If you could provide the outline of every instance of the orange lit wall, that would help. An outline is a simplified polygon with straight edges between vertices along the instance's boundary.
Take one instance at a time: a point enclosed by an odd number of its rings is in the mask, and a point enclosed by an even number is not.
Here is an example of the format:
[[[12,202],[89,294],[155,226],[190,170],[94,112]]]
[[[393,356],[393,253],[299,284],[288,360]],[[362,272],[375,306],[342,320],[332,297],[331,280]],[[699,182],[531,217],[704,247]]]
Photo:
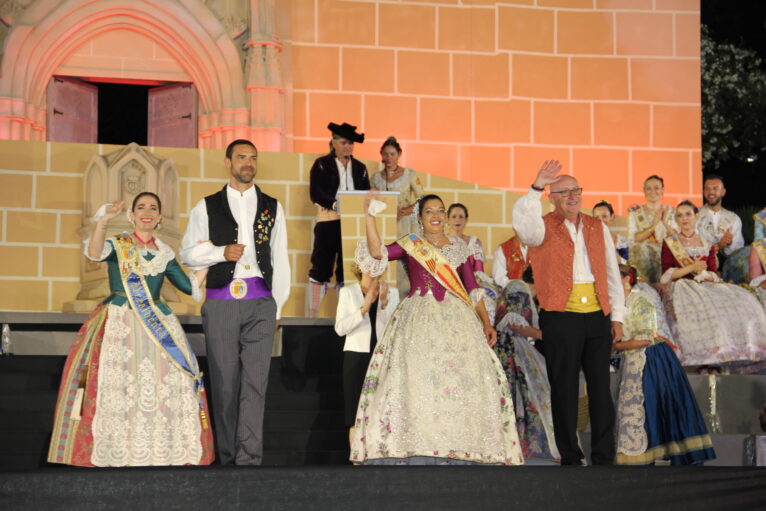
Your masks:
[[[557,158],[578,178],[586,190],[585,205],[607,198],[622,214],[630,204],[642,201],[641,182],[654,172],[666,178],[666,201],[671,204],[688,197],[699,197],[701,176],[699,0],[521,0],[513,2],[473,1],[372,1],[292,0],[286,46],[292,71],[292,132],[295,152],[325,152],[328,143],[327,121],[350,122],[365,131],[369,140],[355,150],[357,155],[376,160],[379,146],[388,135],[396,135],[403,144],[405,164],[417,170],[493,187],[522,191],[528,187],[543,159]]]

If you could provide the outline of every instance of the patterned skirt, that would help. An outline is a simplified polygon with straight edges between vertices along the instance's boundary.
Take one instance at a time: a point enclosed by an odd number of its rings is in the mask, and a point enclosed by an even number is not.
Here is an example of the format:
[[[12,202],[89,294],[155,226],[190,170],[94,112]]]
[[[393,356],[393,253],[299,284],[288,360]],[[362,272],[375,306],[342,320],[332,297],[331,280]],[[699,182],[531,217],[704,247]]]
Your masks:
[[[756,297],[744,288],[736,285],[723,283],[698,283],[688,279],[680,279],[672,283],[656,286],[661,296],[669,325],[679,349],[678,357],[684,366],[732,364],[737,365],[750,364],[766,360],[766,313]]]
[[[136,315],[128,307],[102,304],[96,308],[81,328],[69,351],[60,385],[48,458],[48,462],[85,466],[207,465],[214,460],[212,431],[209,426],[207,405],[204,390],[199,399],[195,392],[193,379],[181,371],[147,334]],[[174,338],[187,340],[175,315],[169,315],[164,318],[166,326],[175,332]],[[188,356],[194,356],[187,341],[178,346]]]
[[[382,464],[397,462],[412,464],[467,462],[486,464],[522,464],[523,459],[516,429],[512,401],[502,366],[485,341],[480,321],[474,312],[461,301],[448,293],[440,303],[430,294],[408,297],[400,304],[373,353],[364,383],[356,417],[350,460],[355,463]]]
[[[633,374],[623,371],[617,403],[618,447],[615,463],[629,465],[643,465],[662,460],[670,460],[672,465],[687,465],[715,459],[715,453],[706,427],[687,377],[672,349],[665,342],[660,342],[645,349],[645,360],[642,375],[640,370]],[[640,353],[632,353],[625,356],[636,356]]]

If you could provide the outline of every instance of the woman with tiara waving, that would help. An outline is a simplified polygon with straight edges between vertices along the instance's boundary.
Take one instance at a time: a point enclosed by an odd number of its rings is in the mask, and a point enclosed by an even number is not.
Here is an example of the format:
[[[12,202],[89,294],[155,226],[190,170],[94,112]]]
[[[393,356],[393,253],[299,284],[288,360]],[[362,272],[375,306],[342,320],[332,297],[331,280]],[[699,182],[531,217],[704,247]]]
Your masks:
[[[489,320],[472,269],[472,255],[464,241],[445,235],[446,213],[443,201],[436,195],[426,195],[419,200],[418,216],[423,234],[411,233],[388,246],[382,244],[374,217],[383,205],[370,193],[365,200],[367,238],[357,248],[357,262],[362,270],[376,276],[384,273],[390,260],[403,260],[407,267],[411,286],[409,293],[394,313],[372,356],[364,382],[357,412],[350,459],[355,464],[521,464],[523,460],[516,429],[512,402],[503,368],[490,347],[496,343],[496,333]]]
[[[159,296],[165,277],[178,289],[198,300],[202,298],[198,283],[205,273],[185,275],[171,247],[154,236],[162,218],[160,197],[150,192],[141,192],[134,198],[128,217],[135,226],[134,233],[106,238],[106,224],[123,211],[123,201],[101,207],[92,237],[86,241],[85,256],[92,261],[107,262],[111,293],[91,314],[80,330],[69,351],[60,385],[48,458],[48,462],[84,466],[209,465],[214,459],[213,443],[203,383],[195,356],[178,320]]]

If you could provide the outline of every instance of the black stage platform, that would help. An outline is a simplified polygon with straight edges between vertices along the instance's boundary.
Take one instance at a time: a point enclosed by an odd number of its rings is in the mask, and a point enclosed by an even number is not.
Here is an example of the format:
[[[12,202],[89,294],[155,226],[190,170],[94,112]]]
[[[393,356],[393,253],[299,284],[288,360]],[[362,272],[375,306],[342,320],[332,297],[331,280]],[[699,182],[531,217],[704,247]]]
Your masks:
[[[182,467],[90,469],[50,465],[45,462],[57,389],[65,357],[61,355],[0,357],[0,510],[95,509],[167,510],[342,509],[592,509],[607,511],[639,510],[766,510],[766,468],[722,467],[352,467],[348,463],[347,433],[342,422],[342,396],[341,385],[342,341],[334,333],[331,324],[301,324],[297,322],[283,328],[282,357],[273,357],[266,402],[264,467]],[[27,326],[27,330],[77,329],[74,323],[62,326],[51,321]],[[204,371],[206,359],[199,357]],[[187,332],[196,327],[186,324]]]
[[[298,510],[329,509],[468,509],[539,510],[543,509],[624,510],[757,510],[766,507],[766,470],[754,468],[588,467],[357,467],[307,466],[276,468],[209,467],[106,469],[50,468],[20,472],[0,472],[0,507],[5,510],[115,510],[119,509],[142,510],[230,510],[281,509]]]

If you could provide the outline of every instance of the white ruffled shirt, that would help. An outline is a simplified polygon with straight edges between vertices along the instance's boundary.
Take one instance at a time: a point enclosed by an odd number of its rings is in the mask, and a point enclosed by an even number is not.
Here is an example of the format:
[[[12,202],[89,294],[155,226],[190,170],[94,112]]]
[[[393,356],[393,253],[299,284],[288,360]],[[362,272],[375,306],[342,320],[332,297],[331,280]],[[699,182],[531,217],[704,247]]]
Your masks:
[[[541,197],[543,192],[531,189],[528,193],[519,199],[514,206],[512,214],[513,226],[521,241],[527,245],[533,247],[541,246],[545,237],[545,225],[543,219]],[[607,281],[608,294],[611,307],[611,321],[622,322],[625,315],[625,302],[624,291],[617,261],[614,255],[615,249],[609,230],[605,227],[603,231],[605,246]],[[572,271],[573,283],[594,283],[595,279],[590,262],[582,228],[582,221],[576,226],[570,221],[565,219],[564,224],[574,244],[574,258]]]

